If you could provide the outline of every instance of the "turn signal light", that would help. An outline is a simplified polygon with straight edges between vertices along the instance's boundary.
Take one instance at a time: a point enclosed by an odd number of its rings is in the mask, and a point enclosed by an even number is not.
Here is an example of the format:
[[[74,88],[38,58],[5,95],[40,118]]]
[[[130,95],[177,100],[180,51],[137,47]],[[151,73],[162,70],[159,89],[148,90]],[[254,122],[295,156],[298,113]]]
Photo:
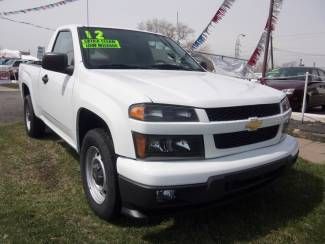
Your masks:
[[[146,135],[134,132],[133,133],[133,137],[135,148],[137,158],[144,159],[148,158],[155,159],[163,160],[164,158],[169,159],[177,159],[192,158],[199,159],[204,158],[204,149],[203,136],[199,135]]]
[[[140,104],[140,105],[130,107],[129,114],[130,117],[134,119],[141,120],[143,121],[144,119],[145,108],[144,105]]]
[[[139,158],[144,158],[146,157],[146,153],[147,137],[145,135],[138,133],[133,133],[133,137],[135,146],[136,153]]]

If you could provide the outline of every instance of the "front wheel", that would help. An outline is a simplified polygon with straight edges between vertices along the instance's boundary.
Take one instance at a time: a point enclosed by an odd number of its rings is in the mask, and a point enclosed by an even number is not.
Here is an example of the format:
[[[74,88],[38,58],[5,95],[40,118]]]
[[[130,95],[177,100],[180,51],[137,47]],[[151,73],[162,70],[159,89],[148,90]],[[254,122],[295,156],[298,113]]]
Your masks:
[[[35,114],[33,108],[32,101],[30,95],[27,95],[24,100],[24,119],[26,132],[28,136],[33,138],[37,138],[41,137],[44,133],[45,129],[45,125]]]
[[[84,190],[89,204],[95,213],[101,218],[107,220],[112,220],[120,214],[120,196],[118,186],[118,178],[116,168],[116,159],[112,141],[107,133],[102,129],[93,129],[86,134],[83,140],[80,156],[81,164],[81,172]]]

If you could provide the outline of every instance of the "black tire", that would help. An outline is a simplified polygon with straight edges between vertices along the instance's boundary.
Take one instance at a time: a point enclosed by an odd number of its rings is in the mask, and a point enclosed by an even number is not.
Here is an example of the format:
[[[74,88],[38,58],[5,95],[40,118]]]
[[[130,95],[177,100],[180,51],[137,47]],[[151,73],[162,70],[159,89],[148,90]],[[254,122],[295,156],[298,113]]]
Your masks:
[[[89,204],[93,211],[101,218],[107,220],[112,220],[119,216],[121,211],[120,196],[118,184],[118,177],[116,167],[116,158],[112,140],[108,134],[104,129],[93,129],[86,134],[83,140],[80,155],[81,173],[84,191],[86,195]],[[89,155],[91,150],[95,150],[96,147],[100,155],[101,162],[103,165],[106,179],[101,183],[105,189],[104,195],[99,195],[105,199],[100,202],[96,201],[91,190],[90,183],[88,182],[89,178],[94,181],[96,181],[94,175],[94,169],[93,165],[91,166],[92,172],[90,177],[89,173],[89,161],[90,163]],[[99,170],[96,168],[97,175]]]
[[[29,137],[34,138],[39,138],[44,134],[45,128],[45,124],[37,117],[36,116],[33,109],[32,101],[30,95],[27,95],[24,99],[24,120],[26,132]]]
[[[325,111],[325,105],[322,105],[322,110]]]

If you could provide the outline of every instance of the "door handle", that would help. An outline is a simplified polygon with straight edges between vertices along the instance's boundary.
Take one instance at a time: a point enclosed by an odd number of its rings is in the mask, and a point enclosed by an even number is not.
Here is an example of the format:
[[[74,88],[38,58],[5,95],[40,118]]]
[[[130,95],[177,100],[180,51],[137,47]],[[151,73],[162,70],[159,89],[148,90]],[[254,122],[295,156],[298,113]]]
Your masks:
[[[42,78],[43,83],[46,84],[47,84],[49,80],[48,75],[44,75]]]

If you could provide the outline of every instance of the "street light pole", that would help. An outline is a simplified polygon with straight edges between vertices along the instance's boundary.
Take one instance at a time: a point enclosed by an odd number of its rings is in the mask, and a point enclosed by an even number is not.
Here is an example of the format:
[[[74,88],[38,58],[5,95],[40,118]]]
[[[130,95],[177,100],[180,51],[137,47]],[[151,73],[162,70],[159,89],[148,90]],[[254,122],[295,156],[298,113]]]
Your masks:
[[[270,5],[268,21],[267,26],[267,32],[265,48],[264,55],[263,68],[262,73],[262,77],[265,77],[267,69],[267,64],[268,54],[269,50],[270,36],[272,29],[272,22],[273,12],[274,0],[270,0]]]
[[[238,58],[240,57],[240,48],[241,46],[240,41],[240,37],[245,37],[246,35],[241,33],[241,34],[238,35],[236,39],[235,48],[235,57]]]

